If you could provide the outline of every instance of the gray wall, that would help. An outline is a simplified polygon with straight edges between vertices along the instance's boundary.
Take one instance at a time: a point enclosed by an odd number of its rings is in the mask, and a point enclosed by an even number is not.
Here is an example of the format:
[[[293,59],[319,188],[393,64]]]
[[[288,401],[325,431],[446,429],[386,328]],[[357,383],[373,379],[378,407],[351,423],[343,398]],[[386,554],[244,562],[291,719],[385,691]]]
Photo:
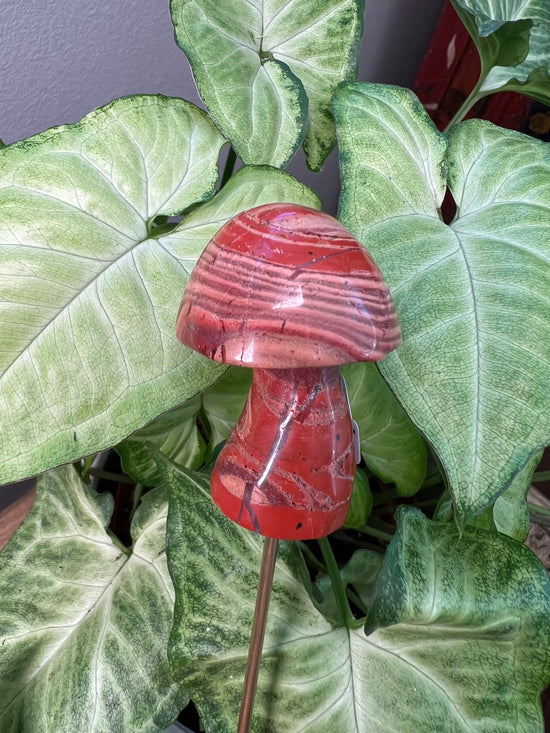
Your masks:
[[[198,104],[199,100],[185,56],[175,45],[167,0],[41,0],[1,0],[0,25],[0,138],[7,143],[22,139],[54,125],[77,121],[92,109],[102,105],[119,96],[136,93],[158,93],[182,97]],[[360,79],[410,86],[428,43],[444,0],[366,0],[365,33],[361,54]],[[291,166],[291,171],[320,194],[328,211],[335,212],[338,192],[338,173],[334,154],[320,177],[307,173],[299,154]]]

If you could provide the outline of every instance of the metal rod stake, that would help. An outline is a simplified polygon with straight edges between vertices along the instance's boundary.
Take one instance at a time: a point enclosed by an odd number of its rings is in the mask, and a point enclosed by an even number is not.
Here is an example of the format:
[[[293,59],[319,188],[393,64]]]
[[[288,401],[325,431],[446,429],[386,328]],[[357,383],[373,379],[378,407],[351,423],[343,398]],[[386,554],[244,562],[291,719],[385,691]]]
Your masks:
[[[237,733],[249,733],[258,677],[259,667],[266,625],[279,539],[266,537],[264,543],[252,630],[250,640],[248,657]]]

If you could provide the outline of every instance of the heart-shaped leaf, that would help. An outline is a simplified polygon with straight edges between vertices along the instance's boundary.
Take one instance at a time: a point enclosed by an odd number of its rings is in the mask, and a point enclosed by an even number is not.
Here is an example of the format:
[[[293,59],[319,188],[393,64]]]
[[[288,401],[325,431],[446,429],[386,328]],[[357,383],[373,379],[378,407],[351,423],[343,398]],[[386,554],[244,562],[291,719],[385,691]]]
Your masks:
[[[203,209],[199,207],[170,235],[155,234],[154,218],[181,212],[211,195],[218,177],[217,158],[223,140],[203,112],[183,101],[161,97],[123,98],[87,116],[81,123],[55,129],[0,150],[0,432],[4,438],[0,458],[0,483],[16,480],[116,444],[141,426],[201,391],[223,373],[223,368],[183,347],[175,337],[175,321],[187,277],[208,240],[226,219],[244,209],[267,201],[286,200],[318,207],[318,198],[289,175],[274,169],[245,170]]]
[[[336,141],[329,98],[341,80],[356,78],[357,56],[362,29],[363,3],[356,0],[296,0],[282,3],[278,0],[227,0],[221,3],[210,0],[172,0],[171,9],[177,41],[191,63],[199,91],[212,116],[245,163],[284,167],[305,138],[304,146],[310,168],[319,171]]]
[[[134,520],[132,531],[134,542],[132,553],[126,554],[112,541],[105,529],[111,510],[110,495],[98,495],[88,489],[69,466],[39,477],[35,506],[0,556],[0,730],[21,733],[66,733],[83,730],[87,733],[133,731],[156,733],[173,721],[189,698],[184,689],[174,682],[169,670],[166,649],[171,624],[174,593],[167,567],[164,546],[167,506],[165,496],[157,490],[145,496]]]
[[[495,733],[542,732],[544,728],[539,696],[550,680],[550,585],[544,567],[527,548],[506,536],[469,527],[461,532],[453,523],[443,524],[430,521],[417,510],[402,507],[398,515],[398,532],[389,547],[377,581],[374,603],[367,620],[368,638],[386,653],[397,653],[402,665],[408,665],[411,676],[401,693],[405,699],[411,691],[412,678],[416,677],[425,694],[437,726],[411,722],[405,729],[449,731],[476,730]],[[421,720],[428,706],[420,705],[418,713]]]
[[[459,516],[479,513],[510,486],[518,472],[550,441],[550,267],[550,202],[549,195],[550,155],[546,144],[477,120],[461,123],[448,141],[435,128],[416,98],[409,91],[390,87],[356,84],[340,89],[335,98],[343,179],[341,221],[369,248],[384,273],[393,294],[403,333],[403,345],[381,362],[380,369],[410,416],[435,448],[445,468]],[[445,191],[448,165],[450,186],[458,206],[458,217],[448,227],[437,214]]]
[[[453,4],[473,39],[480,55],[482,72],[477,92],[480,97],[496,91],[510,90],[519,92],[535,98],[546,104],[550,104],[550,61],[548,51],[548,40],[550,33],[550,5],[544,0],[508,0],[504,3],[499,0],[453,0]]]
[[[312,602],[309,579],[294,543],[280,543],[251,730],[284,733],[342,731],[349,733],[435,730],[442,733],[512,733],[541,731],[540,692],[550,677],[549,631],[550,591],[543,567],[526,548],[506,537],[468,528],[463,543],[455,525],[432,525],[414,513],[403,517],[379,586],[371,623],[385,626],[366,636],[363,631],[329,623]],[[236,730],[262,550],[262,539],[225,518],[209,498],[209,477],[182,471],[163,462],[164,476],[171,492],[166,551],[176,591],[175,617],[169,652],[175,672],[181,675],[198,709],[206,733]],[[368,554],[358,556],[343,574],[369,604],[379,563]],[[336,610],[327,598],[327,612]],[[388,575],[396,572],[396,584]]]
[[[176,213],[211,195],[218,177],[217,158],[223,140],[203,112],[183,101],[158,97],[123,98],[86,116],[79,124],[54,129],[23,142],[11,145],[0,152],[0,298],[2,302],[0,332],[0,411],[4,443],[0,458],[0,482],[29,475],[107,446],[195,391],[194,373],[198,372],[203,385],[214,379],[215,368],[197,367],[198,356],[178,348],[178,342],[171,333],[186,274],[183,269],[151,235],[153,218]]]

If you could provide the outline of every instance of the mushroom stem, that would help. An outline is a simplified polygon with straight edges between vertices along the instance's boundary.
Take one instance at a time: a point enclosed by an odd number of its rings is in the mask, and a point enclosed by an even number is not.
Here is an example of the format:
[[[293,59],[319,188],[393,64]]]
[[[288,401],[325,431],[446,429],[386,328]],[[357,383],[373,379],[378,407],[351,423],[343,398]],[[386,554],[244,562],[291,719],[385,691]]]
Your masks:
[[[349,504],[355,472],[355,460],[352,423],[345,386],[336,366],[278,369],[255,369],[252,384],[243,413],[216,462],[211,481],[213,499],[226,515],[242,526],[264,535],[281,539],[311,539],[329,534],[344,523]]]

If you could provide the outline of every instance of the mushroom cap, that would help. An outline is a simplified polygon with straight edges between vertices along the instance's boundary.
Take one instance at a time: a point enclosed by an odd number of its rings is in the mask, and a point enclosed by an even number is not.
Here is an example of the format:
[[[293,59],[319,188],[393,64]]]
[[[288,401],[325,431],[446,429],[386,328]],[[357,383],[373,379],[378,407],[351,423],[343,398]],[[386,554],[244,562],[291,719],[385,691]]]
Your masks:
[[[210,241],[196,264],[185,290],[177,321],[177,336],[185,345],[218,362],[260,368],[284,368],[337,365],[351,362],[379,360],[400,344],[400,330],[391,296],[380,271],[364,247],[334,218],[324,213],[294,204],[278,203],[259,206],[240,213],[227,222]]]

